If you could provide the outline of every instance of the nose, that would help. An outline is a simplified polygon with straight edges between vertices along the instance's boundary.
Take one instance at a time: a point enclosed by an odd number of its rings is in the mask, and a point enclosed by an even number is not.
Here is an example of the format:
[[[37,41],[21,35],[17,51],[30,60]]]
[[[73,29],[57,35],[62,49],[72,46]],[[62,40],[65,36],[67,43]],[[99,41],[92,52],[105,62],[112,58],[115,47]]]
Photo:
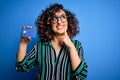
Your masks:
[[[57,22],[60,23],[61,23],[61,19],[59,17]]]

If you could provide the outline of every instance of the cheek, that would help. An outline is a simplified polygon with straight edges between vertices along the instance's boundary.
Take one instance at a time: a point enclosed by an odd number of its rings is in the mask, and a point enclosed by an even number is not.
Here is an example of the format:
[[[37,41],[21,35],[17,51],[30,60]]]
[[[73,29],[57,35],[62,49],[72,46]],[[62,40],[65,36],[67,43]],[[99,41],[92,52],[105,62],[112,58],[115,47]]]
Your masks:
[[[66,31],[68,28],[68,21],[66,24]]]
[[[54,32],[55,29],[55,25],[51,24],[51,27]]]

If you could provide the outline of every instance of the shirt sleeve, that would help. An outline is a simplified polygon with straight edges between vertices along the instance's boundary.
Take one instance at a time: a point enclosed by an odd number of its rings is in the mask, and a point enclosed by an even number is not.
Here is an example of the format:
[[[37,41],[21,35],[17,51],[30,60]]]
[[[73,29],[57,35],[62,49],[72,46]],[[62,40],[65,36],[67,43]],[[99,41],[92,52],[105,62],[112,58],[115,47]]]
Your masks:
[[[19,61],[16,60],[16,70],[22,72],[27,72],[34,67],[37,63],[37,43],[28,54],[27,53],[23,60],[19,62]],[[16,57],[16,59],[17,59],[17,58]]]
[[[74,43],[79,55],[81,59],[81,63],[79,65],[76,69],[77,70],[72,71],[71,77],[76,80],[85,80],[87,76],[87,65],[84,59],[83,53],[83,49],[81,43],[80,42],[76,40]]]

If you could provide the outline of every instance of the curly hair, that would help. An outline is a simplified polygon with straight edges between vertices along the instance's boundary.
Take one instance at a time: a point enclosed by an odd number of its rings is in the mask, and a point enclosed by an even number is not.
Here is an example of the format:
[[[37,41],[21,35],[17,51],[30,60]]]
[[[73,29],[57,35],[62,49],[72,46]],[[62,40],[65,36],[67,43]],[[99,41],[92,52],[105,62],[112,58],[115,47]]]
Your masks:
[[[50,22],[51,18],[54,14],[60,10],[62,10],[66,13],[67,17],[68,24],[68,28],[67,32],[69,36],[71,39],[75,36],[76,36],[77,33],[79,33],[78,19],[77,19],[75,14],[68,10],[64,9],[63,5],[62,4],[54,3],[55,4],[51,4],[48,8],[45,9],[47,10],[42,10],[42,12],[38,17],[35,23],[37,27],[37,29],[38,35],[41,41],[47,41],[52,40],[52,39],[54,35],[54,34],[51,27]]]

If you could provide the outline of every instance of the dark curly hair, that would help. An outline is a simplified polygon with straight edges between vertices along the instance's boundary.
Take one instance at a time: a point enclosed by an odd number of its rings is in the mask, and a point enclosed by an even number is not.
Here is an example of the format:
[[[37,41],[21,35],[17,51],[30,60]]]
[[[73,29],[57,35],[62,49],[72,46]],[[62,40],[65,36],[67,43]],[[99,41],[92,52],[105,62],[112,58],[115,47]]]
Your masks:
[[[51,4],[48,8],[45,9],[47,10],[42,10],[42,12],[38,17],[36,22],[35,23],[37,27],[37,29],[38,35],[41,41],[48,41],[52,39],[54,35],[54,33],[53,32],[50,24],[52,24],[50,22],[51,18],[54,14],[60,10],[62,10],[66,13],[67,17],[68,24],[68,28],[67,32],[69,36],[71,39],[75,36],[76,36],[77,33],[79,33],[78,19],[77,19],[75,14],[68,10],[64,9],[65,8],[61,5],[63,4],[53,3],[55,4]]]

